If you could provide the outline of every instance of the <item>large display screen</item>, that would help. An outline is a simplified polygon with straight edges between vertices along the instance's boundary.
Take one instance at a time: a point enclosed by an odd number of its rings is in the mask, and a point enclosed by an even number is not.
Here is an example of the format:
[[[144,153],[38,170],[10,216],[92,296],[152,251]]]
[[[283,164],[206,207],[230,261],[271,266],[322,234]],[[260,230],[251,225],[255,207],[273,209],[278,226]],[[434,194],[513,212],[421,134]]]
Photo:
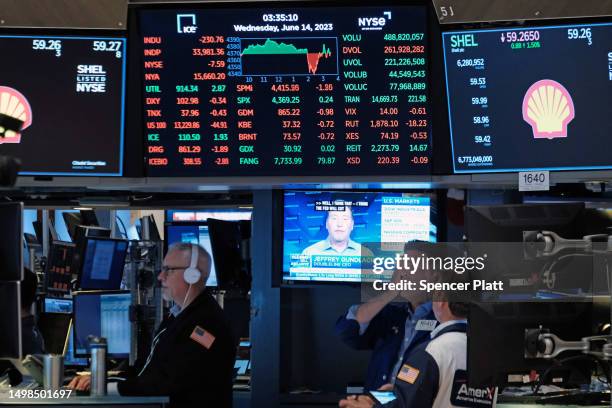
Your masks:
[[[123,163],[125,55],[126,42],[125,38],[97,37],[30,36],[0,35],[0,54],[2,61],[0,68],[0,155],[7,155],[19,158],[22,164],[21,175],[52,175],[121,176]]]
[[[430,172],[431,155],[428,86],[427,13],[425,6],[369,7],[317,7],[257,8],[240,4],[240,8],[216,8],[185,10],[142,9],[138,12],[143,56],[144,115],[148,176],[261,176],[316,175],[322,176],[426,174]]]
[[[449,32],[443,33],[454,167],[455,173],[503,172],[533,169],[567,170],[574,169],[599,169],[612,168],[612,156],[606,148],[612,131],[612,24],[583,25]]]
[[[330,281],[361,282],[364,277],[362,267],[372,255],[372,249],[384,248],[384,243],[389,244],[391,252],[396,248],[395,244],[417,240],[436,242],[437,232],[434,201],[431,196],[393,192],[341,192],[319,191],[285,191],[284,197],[283,276],[284,281]]]

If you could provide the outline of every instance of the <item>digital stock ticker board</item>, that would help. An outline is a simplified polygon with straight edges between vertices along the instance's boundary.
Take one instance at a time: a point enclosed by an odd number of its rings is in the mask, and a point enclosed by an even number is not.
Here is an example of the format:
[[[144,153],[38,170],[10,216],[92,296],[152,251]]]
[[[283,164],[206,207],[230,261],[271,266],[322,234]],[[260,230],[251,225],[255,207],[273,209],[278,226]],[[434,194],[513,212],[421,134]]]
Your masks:
[[[608,147],[612,128],[612,24],[592,24],[508,29],[448,32],[443,35],[454,169],[455,173],[504,172],[536,169],[561,170],[612,168],[612,156]]]
[[[147,176],[292,176],[397,175],[428,174],[431,170],[431,128],[428,98],[428,58],[426,8],[419,6],[385,7],[306,7],[268,9],[243,7],[234,9],[214,8],[187,10],[151,9],[139,11],[139,27],[142,45],[144,117]]]

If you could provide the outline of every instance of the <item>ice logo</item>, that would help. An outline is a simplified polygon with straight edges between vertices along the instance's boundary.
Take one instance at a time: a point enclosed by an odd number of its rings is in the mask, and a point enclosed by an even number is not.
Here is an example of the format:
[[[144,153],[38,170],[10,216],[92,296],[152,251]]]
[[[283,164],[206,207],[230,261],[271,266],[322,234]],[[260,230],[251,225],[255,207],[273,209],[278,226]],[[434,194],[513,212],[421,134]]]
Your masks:
[[[528,90],[524,97],[522,107],[523,119],[532,126],[534,138],[545,138],[550,139],[567,137],[567,128],[569,123],[574,119],[575,115],[574,105],[571,96],[565,87],[556,81],[546,79],[534,83]]]
[[[32,111],[29,103],[25,97],[18,91],[10,87],[0,86],[0,144],[7,143],[20,143],[21,137],[21,132],[27,128],[32,124]]]

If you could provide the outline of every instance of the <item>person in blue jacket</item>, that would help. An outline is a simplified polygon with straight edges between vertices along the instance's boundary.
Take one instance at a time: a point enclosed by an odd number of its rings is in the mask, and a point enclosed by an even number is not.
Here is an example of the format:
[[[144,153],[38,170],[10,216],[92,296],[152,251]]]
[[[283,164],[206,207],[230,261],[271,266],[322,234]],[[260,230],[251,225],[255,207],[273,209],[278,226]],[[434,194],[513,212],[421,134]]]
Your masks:
[[[365,382],[365,390],[375,390],[386,384],[392,384],[400,370],[405,355],[410,353],[412,349],[422,343],[430,340],[430,334],[437,324],[432,308],[432,304],[427,294],[418,291],[412,292],[402,292],[400,298],[397,291],[386,291],[364,304],[351,306],[346,314],[338,319],[336,325],[336,333],[344,343],[357,350],[372,350],[372,354],[367,371]],[[405,253],[410,256],[420,256],[427,251],[431,251],[431,244],[421,241],[414,241],[406,244]],[[396,270],[392,278],[393,282],[410,279],[411,275],[409,271],[401,270]],[[398,300],[402,302],[393,302]]]

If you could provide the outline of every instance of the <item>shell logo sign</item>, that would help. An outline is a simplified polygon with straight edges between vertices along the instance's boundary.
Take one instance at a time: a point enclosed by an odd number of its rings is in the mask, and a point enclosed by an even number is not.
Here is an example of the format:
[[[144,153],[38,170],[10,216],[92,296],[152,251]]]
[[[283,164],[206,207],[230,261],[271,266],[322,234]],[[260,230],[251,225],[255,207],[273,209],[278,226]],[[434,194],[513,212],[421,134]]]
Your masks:
[[[32,124],[32,111],[29,103],[25,97],[18,91],[10,87],[0,86],[0,144],[7,143],[20,143],[21,139],[21,132],[27,128]]]
[[[522,109],[524,120],[532,126],[534,138],[545,138],[550,139],[567,137],[568,124],[575,118],[575,111],[573,101],[571,96],[565,87],[556,81],[546,79],[534,83],[528,90],[524,97]]]

